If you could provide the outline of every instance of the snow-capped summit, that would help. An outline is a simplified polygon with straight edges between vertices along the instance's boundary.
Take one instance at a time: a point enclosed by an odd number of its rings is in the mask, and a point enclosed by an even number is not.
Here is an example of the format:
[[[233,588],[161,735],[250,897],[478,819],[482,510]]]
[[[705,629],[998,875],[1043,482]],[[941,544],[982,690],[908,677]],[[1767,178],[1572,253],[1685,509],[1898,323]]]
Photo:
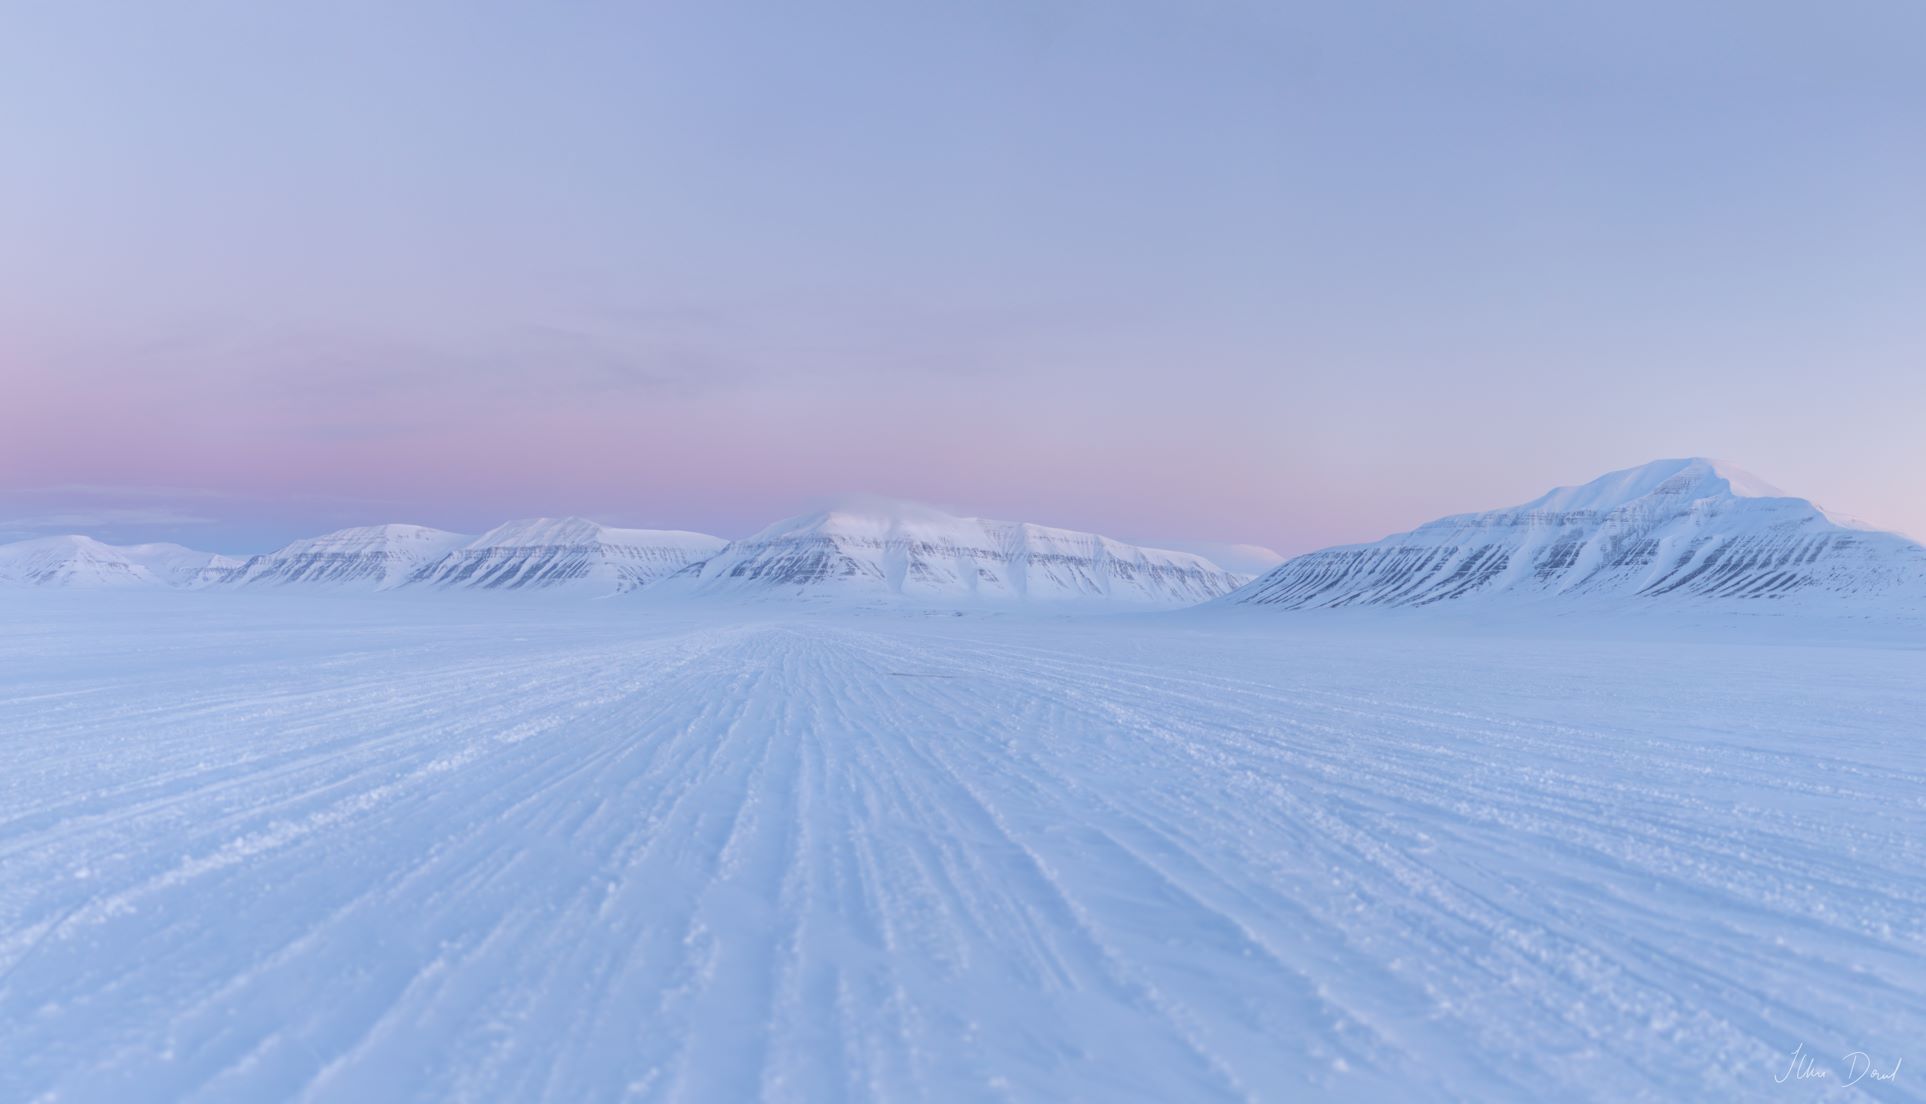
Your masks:
[[[0,580],[30,586],[76,588],[159,587],[187,588],[201,584],[210,576],[238,565],[240,561],[166,542],[116,547],[84,535],[72,534],[31,539],[0,546]]]
[[[1515,508],[1447,517],[1373,543],[1327,549],[1291,559],[1228,597],[1227,602],[1288,607],[1413,606],[1468,599],[1550,598],[1706,600],[1801,599],[1861,600],[1926,594],[1926,549],[1911,540],[1842,519],[1721,461],[1692,458],[1654,461],[1571,487],[1561,487]]]
[[[866,498],[779,522],[680,572],[663,589],[700,593],[826,598],[882,598],[939,603],[1086,602],[1150,607],[1193,604],[1229,591],[1243,579],[1194,554],[1137,547],[1097,535],[1036,525],[954,516],[921,504]]]
[[[686,531],[612,528],[578,517],[558,519],[540,518],[509,522],[417,569],[408,582],[433,587],[507,590],[561,587],[612,594],[644,586],[717,552],[727,543],[720,538]]]
[[[0,546],[0,579],[31,586],[93,588],[165,585],[147,567],[124,554],[122,550],[83,535],[71,534],[30,539]]]
[[[300,539],[272,553],[252,557],[220,581],[241,586],[296,584],[342,585],[382,590],[402,583],[425,563],[434,561],[469,539],[466,535],[410,524],[387,524],[344,529],[313,538]]]
[[[1587,510],[1606,512],[1647,498],[1694,500],[1723,495],[1747,498],[1785,498],[1792,497],[1760,478],[1723,461],[1706,458],[1662,459],[1606,474],[1582,485],[1556,488],[1515,509],[1564,512]]]

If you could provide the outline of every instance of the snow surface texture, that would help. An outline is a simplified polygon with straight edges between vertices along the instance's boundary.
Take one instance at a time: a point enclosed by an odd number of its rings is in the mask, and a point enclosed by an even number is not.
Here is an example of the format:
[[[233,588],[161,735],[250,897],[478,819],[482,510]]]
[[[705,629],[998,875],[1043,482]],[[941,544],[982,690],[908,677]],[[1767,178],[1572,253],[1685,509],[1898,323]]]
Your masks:
[[[1516,508],[1448,517],[1374,543],[1327,549],[1291,559],[1225,599],[1232,603],[1304,608],[1358,606],[1418,606],[1447,601],[1559,599],[1573,605],[1664,599],[1676,605],[1784,600],[1811,606],[1926,608],[1926,548],[1902,537],[1834,518],[1804,499],[1794,498],[1718,461],[1690,459],[1659,461],[1552,492]]]
[[[866,500],[857,503],[779,522],[669,579],[661,589],[666,593],[818,599],[831,602],[890,600],[937,605],[1032,603],[1083,603],[1147,607],[1194,605],[1226,593],[1247,580],[1195,554],[1137,547],[1094,534],[1030,524],[957,517],[915,504]]]
[[[688,607],[236,594],[12,593],[0,618],[0,1099],[61,1101],[736,1100],[1926,1100],[1926,783],[1926,634],[1830,621],[1811,632],[1784,616],[1695,629],[1666,619],[1463,628],[1435,611],[1277,617],[1246,610],[1119,618],[816,614],[809,605]],[[1776,1082],[1801,1046],[1832,1079]],[[1855,1050],[1899,1079],[1843,1086]]]
[[[581,518],[551,519],[544,518],[507,523],[440,559],[419,568],[406,581],[431,587],[506,590],[565,587],[602,594],[617,593],[642,587],[716,553],[727,543],[719,538],[693,532],[611,528]]]

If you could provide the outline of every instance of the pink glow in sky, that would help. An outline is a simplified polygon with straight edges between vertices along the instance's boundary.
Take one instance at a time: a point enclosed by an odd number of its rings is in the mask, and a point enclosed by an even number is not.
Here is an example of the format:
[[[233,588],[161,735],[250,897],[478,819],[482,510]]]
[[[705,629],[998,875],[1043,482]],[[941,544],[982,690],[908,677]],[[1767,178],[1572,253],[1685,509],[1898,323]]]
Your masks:
[[[735,536],[848,491],[1142,538],[1255,542],[1288,552],[1380,536],[1450,512],[1493,507],[1659,456],[1717,455],[1848,515],[1925,535],[1926,163],[1922,8],[1872,4],[1847,19],[1747,6],[1744,21],[1656,6],[1510,15],[1363,3],[1283,16],[1264,5],[963,5],[922,11],[841,1],[821,6],[676,4],[479,14],[455,5],[267,7],[215,17],[149,7],[32,6],[0,45],[0,426],[0,539],[63,528],[245,551],[340,525],[405,520],[472,532],[514,516],[567,513]]]

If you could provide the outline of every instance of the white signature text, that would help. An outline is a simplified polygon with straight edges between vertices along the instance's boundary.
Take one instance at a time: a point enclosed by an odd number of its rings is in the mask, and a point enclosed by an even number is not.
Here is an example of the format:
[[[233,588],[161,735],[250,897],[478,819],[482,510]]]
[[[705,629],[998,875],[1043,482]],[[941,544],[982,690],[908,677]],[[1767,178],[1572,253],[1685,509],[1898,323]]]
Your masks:
[[[1846,1069],[1839,1083],[1849,1086],[1864,1080],[1889,1082],[1896,1079],[1903,1059],[1893,1061],[1890,1067],[1881,1069],[1865,1051],[1853,1051],[1840,1058]],[[1818,1078],[1830,1078],[1835,1076],[1835,1069],[1822,1064],[1806,1051],[1802,1042],[1795,1048],[1785,1069],[1773,1079],[1778,1083]]]

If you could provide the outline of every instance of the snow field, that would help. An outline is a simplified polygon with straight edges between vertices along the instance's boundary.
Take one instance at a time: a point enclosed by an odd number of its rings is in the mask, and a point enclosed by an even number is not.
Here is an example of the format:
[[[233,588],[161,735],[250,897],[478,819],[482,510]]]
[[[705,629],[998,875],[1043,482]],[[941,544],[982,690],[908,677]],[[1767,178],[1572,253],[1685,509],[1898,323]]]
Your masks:
[[[1581,622],[1477,632],[1407,621],[1304,617],[970,618],[593,605],[327,603],[186,595],[144,606],[120,596],[11,605],[0,622],[0,1100],[1426,1100],[1923,1099],[1926,1031],[1926,651],[1908,638],[1799,644],[1770,629],[1586,632]],[[1774,1082],[1800,1044],[1833,1067],[1851,1050],[1908,1063],[1893,1083]]]

